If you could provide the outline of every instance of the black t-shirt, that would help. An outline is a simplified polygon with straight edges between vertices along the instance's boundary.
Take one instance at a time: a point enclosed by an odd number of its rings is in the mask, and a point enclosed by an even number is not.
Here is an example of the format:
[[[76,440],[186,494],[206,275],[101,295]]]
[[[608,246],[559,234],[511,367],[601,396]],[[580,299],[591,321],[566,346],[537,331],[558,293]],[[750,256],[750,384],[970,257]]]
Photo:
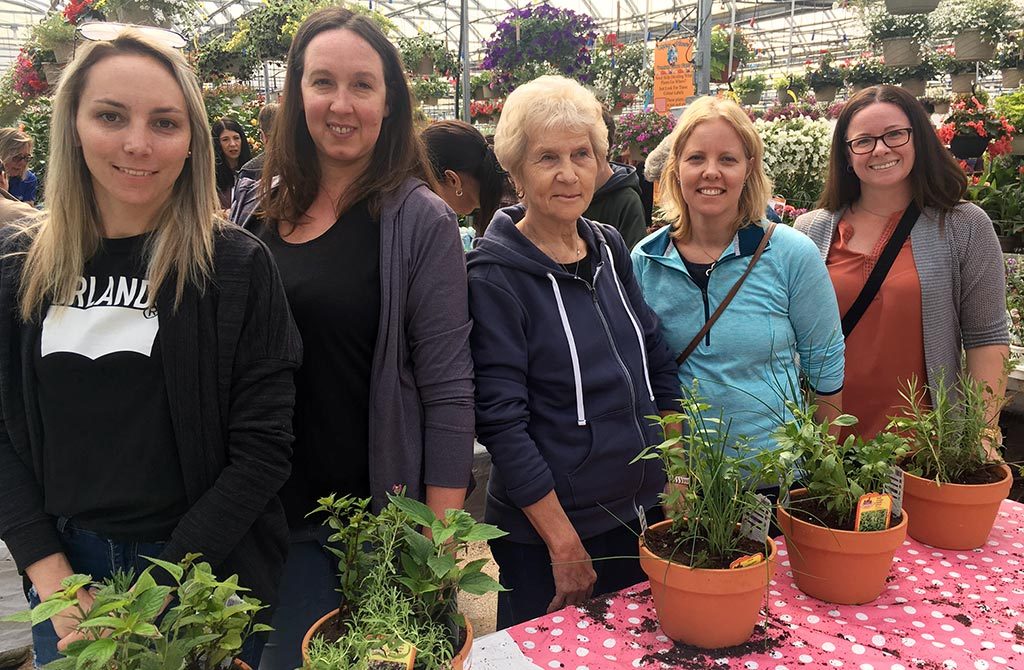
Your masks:
[[[565,271],[583,280],[592,285],[594,280],[593,273],[593,266],[589,255],[581,258],[578,262],[559,264]]]
[[[377,337],[380,311],[380,228],[363,201],[352,206],[323,234],[309,242],[289,244],[271,227],[263,226],[261,236],[274,254],[304,347],[303,364],[296,374],[295,438],[291,477],[280,493],[292,528],[317,523],[303,517],[316,506],[317,498],[332,493],[369,497],[369,398],[372,361]]]
[[[38,399],[43,425],[43,484],[45,509],[50,515],[71,517],[76,525],[118,540],[152,541],[167,540],[188,506],[171,418],[160,352],[159,317],[154,308],[147,308],[148,283],[142,258],[145,236],[103,240],[99,250],[85,265],[83,276],[70,306],[48,308],[34,352],[35,373],[38,380]]]
[[[709,272],[713,267],[715,263],[695,263],[690,261],[683,257],[684,263],[691,277],[701,290],[706,291],[709,283]]]

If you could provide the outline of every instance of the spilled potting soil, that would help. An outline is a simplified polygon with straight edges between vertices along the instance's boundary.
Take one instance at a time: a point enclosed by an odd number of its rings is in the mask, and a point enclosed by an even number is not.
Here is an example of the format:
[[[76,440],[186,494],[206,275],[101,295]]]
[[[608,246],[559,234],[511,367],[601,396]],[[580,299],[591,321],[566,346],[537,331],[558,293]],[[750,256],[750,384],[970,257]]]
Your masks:
[[[713,670],[724,666],[718,659],[738,658],[752,654],[767,654],[785,645],[791,636],[790,632],[776,624],[761,622],[756,625],[752,636],[748,641],[740,645],[715,649],[705,649],[677,642],[669,649],[657,650],[651,646],[646,647],[651,652],[641,658],[641,663],[645,666],[678,668],[682,670]]]

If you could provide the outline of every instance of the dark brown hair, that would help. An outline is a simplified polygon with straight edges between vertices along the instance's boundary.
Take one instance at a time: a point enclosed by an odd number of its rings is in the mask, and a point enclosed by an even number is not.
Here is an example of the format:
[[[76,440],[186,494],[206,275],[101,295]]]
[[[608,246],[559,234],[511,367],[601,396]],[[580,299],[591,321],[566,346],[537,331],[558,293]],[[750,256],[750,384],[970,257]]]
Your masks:
[[[261,185],[262,212],[269,224],[281,221],[297,224],[318,193],[321,173],[315,146],[305,120],[301,87],[306,49],[316,36],[326,31],[346,29],[364,39],[381,58],[386,88],[386,102],[389,112],[383,120],[369,166],[349,188],[338,205],[339,212],[356,202],[367,198],[371,214],[379,217],[382,196],[397,189],[410,177],[417,177],[433,185],[433,179],[422,144],[414,131],[412,117],[412,101],[399,54],[396,49],[373,21],[342,7],[335,6],[319,10],[310,15],[298,29],[288,54],[283,100],[271,131]],[[271,186],[275,176],[280,178],[276,187]]]
[[[837,211],[849,206],[860,197],[861,189],[860,182],[849,161],[846,135],[853,116],[866,107],[879,102],[894,104],[902,110],[910,121],[915,158],[909,177],[914,201],[919,208],[931,207],[946,213],[958,204],[966,191],[966,175],[949,152],[941,144],[922,104],[903,88],[889,85],[867,87],[850,98],[840,113],[834,132],[825,187],[816,207]]]
[[[480,207],[474,219],[474,227],[480,237],[498,209],[503,194],[506,178],[485,138],[478,130],[466,122],[457,120],[447,120],[432,123],[421,134],[437,180],[443,180],[445,170],[467,173],[476,179],[480,186]]]

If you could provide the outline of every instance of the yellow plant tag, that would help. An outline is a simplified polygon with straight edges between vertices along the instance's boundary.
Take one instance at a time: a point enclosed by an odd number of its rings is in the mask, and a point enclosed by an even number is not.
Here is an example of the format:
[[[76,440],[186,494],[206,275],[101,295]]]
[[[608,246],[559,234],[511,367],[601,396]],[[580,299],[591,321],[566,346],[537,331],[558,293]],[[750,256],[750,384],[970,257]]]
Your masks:
[[[889,528],[892,515],[893,500],[889,494],[879,493],[867,493],[860,497],[857,505],[854,529],[858,532],[867,532],[880,531]]]
[[[759,564],[764,561],[764,556],[761,552],[754,554],[741,557],[735,560],[730,563],[730,569],[735,569],[748,567]]]
[[[371,666],[383,670],[413,670],[417,651],[415,647],[405,641],[393,650],[389,645],[384,644],[374,652],[369,654],[367,660]],[[378,665],[373,665],[374,661]]]

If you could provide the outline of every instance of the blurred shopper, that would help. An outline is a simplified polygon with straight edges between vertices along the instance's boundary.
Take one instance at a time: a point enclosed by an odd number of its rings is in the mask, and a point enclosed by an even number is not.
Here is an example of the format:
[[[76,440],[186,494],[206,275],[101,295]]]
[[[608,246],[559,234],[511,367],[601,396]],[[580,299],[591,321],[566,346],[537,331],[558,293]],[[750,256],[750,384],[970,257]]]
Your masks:
[[[632,249],[635,244],[647,234],[647,223],[641,198],[640,179],[636,168],[626,164],[610,162],[607,155],[598,156],[598,171],[596,181],[596,189],[590,205],[584,213],[584,217],[593,221],[609,224],[619,232],[628,248]],[[602,117],[607,129],[607,136],[609,148],[615,143],[615,121],[605,108],[602,112]]]
[[[34,205],[37,199],[38,181],[37,177],[28,167],[32,157],[33,149],[33,140],[29,135],[15,128],[2,128],[0,132],[0,157],[7,175],[8,183],[7,191],[17,199],[30,205]]]

